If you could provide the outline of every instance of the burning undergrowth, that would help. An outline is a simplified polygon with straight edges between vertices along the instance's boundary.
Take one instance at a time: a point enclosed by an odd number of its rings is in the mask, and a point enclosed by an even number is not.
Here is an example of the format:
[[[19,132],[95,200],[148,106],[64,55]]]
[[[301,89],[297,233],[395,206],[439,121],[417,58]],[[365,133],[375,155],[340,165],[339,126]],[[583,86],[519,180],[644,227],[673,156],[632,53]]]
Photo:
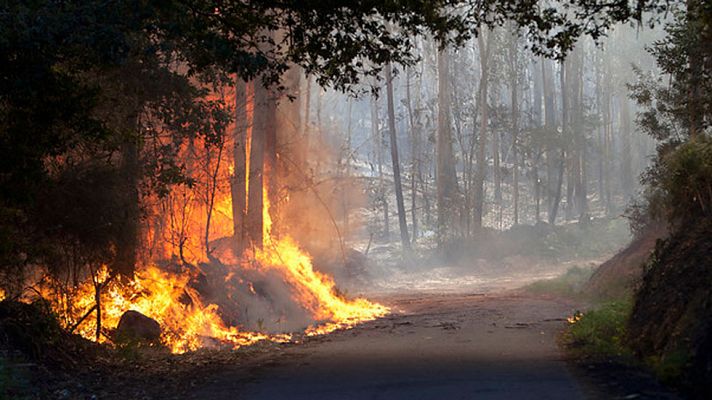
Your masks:
[[[343,234],[330,210],[337,204],[344,206],[333,194],[347,195],[345,191],[316,182],[332,182],[311,176],[307,153],[324,166],[331,159],[311,153],[333,151],[318,143],[308,146],[293,139],[301,137],[293,130],[303,124],[279,120],[296,104],[279,103],[280,112],[275,112],[276,104],[261,87],[243,84],[237,89],[214,95],[226,104],[236,104],[233,134],[211,140],[194,140],[180,145],[176,151],[191,184],[174,186],[162,195],[143,195],[141,199],[145,214],[140,222],[136,269],[131,275],[116,269],[116,260],[103,262],[80,261],[60,274],[46,273],[22,296],[29,302],[40,297],[48,301],[65,329],[97,342],[116,343],[121,339],[121,320],[129,310],[134,321],[145,321],[147,332],[157,323],[160,328],[159,341],[176,354],[203,348],[236,348],[264,340],[283,342],[292,340],[293,336],[325,334],[385,315],[389,308],[362,298],[349,299],[340,292],[331,276],[314,268],[311,255],[304,248],[340,248],[344,260]],[[344,186],[354,192],[352,184]]]
[[[41,296],[50,302],[54,311],[58,314],[64,327],[88,339],[104,342],[115,342],[115,330],[125,312],[136,311],[158,322],[161,328],[160,341],[174,353],[181,353],[205,347],[222,347],[235,348],[264,340],[283,342],[290,341],[292,333],[299,332],[307,335],[324,334],[385,315],[388,308],[362,298],[347,299],[339,293],[333,280],[313,268],[310,258],[290,237],[279,240],[268,239],[264,247],[248,251],[233,264],[217,262],[194,265],[147,266],[137,271],[133,279],[125,280],[112,276],[107,268],[101,268],[88,279],[68,292],[55,291],[53,281],[47,280],[39,285]]]

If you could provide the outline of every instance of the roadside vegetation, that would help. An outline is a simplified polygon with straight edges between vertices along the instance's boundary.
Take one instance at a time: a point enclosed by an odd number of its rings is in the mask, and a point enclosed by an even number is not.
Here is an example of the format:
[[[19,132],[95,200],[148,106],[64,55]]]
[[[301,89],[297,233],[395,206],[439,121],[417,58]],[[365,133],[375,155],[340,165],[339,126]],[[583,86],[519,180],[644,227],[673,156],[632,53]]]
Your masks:
[[[555,278],[537,281],[532,283],[525,287],[525,291],[536,294],[548,294],[575,299],[581,299],[584,295],[582,291],[583,287],[590,278],[595,268],[587,267],[574,266],[561,275]]]
[[[643,192],[628,211],[631,229],[638,240],[602,267],[603,273],[594,273],[587,291],[588,299],[608,297],[608,301],[591,303],[588,311],[576,316],[565,335],[569,348],[584,357],[618,357],[633,363],[641,363],[653,371],[660,380],[679,388],[690,398],[709,399],[712,395],[712,260],[712,142],[710,137],[712,121],[712,80],[708,68],[701,60],[710,57],[712,7],[691,1],[686,12],[678,12],[665,28],[668,36],[650,48],[660,69],[668,75],[670,81],[656,80],[638,70],[638,82],[629,86],[630,92],[641,108],[637,121],[640,128],[658,141],[657,154],[653,164],[642,176]],[[539,290],[544,287],[555,293],[580,295],[571,281],[572,272],[555,280],[532,285],[530,289]],[[650,231],[664,225],[666,233],[653,242],[640,240]],[[631,277],[633,270],[633,283],[623,290],[614,286]],[[611,302],[611,292],[616,294]]]

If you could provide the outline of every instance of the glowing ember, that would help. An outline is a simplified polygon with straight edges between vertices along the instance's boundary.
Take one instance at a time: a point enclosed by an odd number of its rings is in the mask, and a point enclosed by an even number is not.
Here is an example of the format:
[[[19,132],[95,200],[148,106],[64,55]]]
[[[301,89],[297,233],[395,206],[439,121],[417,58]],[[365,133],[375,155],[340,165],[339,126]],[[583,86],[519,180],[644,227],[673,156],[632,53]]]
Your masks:
[[[583,317],[583,313],[579,312],[581,311],[577,311],[571,316],[567,317],[567,322],[570,324],[574,324],[581,320]]]

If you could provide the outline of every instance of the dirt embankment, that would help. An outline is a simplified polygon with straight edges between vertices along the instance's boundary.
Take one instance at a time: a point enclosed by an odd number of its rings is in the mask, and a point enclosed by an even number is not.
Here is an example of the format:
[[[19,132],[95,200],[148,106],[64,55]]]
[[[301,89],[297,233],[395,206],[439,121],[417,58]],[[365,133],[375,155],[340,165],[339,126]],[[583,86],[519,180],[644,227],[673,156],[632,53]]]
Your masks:
[[[636,298],[629,326],[629,342],[641,358],[651,361],[663,378],[669,378],[681,383],[696,398],[712,398],[712,222],[702,221],[695,226],[686,226],[659,245],[651,259]]]
[[[582,289],[583,293],[593,298],[606,299],[615,299],[625,297],[631,294],[641,282],[645,266],[654,250],[657,240],[666,236],[666,229],[661,225],[648,228],[632,241],[629,245],[599,267]]]

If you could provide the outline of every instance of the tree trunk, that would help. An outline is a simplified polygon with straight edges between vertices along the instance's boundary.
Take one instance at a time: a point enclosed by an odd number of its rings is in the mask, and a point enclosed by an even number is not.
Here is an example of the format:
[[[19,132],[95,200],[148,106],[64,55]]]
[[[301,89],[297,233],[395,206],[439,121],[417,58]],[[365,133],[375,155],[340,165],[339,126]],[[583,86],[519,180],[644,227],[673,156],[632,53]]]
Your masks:
[[[621,162],[621,179],[623,195],[626,197],[626,202],[633,194],[634,185],[631,161],[631,138],[632,130],[628,98],[624,94],[619,97],[620,101],[621,135],[621,154],[620,158]]]
[[[376,96],[371,96],[371,125],[373,141],[375,148],[379,183],[378,194],[378,201],[381,203],[383,211],[383,238],[388,240],[390,236],[389,221],[388,204],[385,191],[385,183],[383,171],[383,158],[382,139],[379,124],[378,105]]]
[[[395,125],[395,117],[392,79],[393,81],[391,64],[388,64],[385,69],[387,95],[388,121],[390,141],[391,155],[393,169],[397,208],[402,248],[405,251],[410,251],[410,240],[408,231],[404,203],[397,142],[397,137]]]
[[[554,138],[556,138],[556,117],[555,107],[553,75],[550,62],[547,60],[542,59],[542,78],[544,93],[545,120],[544,125],[544,129],[549,138],[545,153],[546,154],[547,178],[545,195],[547,200],[548,208],[548,221],[553,224],[556,219],[556,214],[558,211],[558,202],[560,197],[555,194],[560,191],[559,183],[562,179],[557,179],[558,175],[564,175],[556,169],[560,166],[556,146],[552,143]]]
[[[487,133],[489,118],[488,96],[489,66],[489,53],[493,36],[491,33],[487,35],[487,43],[483,37],[486,32],[484,29],[478,37],[481,71],[479,105],[481,116],[479,127],[479,133],[478,150],[476,179],[474,187],[475,212],[474,215],[474,229],[479,232],[483,226],[484,208],[484,188],[486,173],[486,166],[487,162],[486,157]]]
[[[585,111],[584,102],[584,58],[585,56],[583,48],[579,48],[577,52],[576,63],[576,96],[575,135],[577,156],[577,173],[576,186],[575,190],[577,198],[576,204],[578,208],[579,222],[588,219],[587,190],[586,159],[586,140],[584,122],[584,115]]]
[[[350,165],[352,148],[352,110],[353,102],[349,98],[348,103],[347,132],[344,153],[345,154],[344,161],[344,175],[342,178],[342,184],[343,186],[341,191],[342,201],[342,209],[343,231],[347,236],[350,229],[349,222],[349,208],[350,210],[349,199],[350,189],[348,183],[351,178],[351,163]]]
[[[309,152],[310,138],[310,131],[311,127],[310,120],[311,90],[311,77],[307,76],[305,80],[304,110],[304,117],[302,121],[302,127],[303,147],[302,152],[307,153]],[[305,159],[306,162],[306,156]]]
[[[419,174],[420,167],[419,162],[420,138],[419,127],[416,127],[415,119],[412,107],[411,96],[411,68],[409,67],[406,74],[406,104],[408,115],[411,134],[411,177],[410,175],[411,207],[412,240],[415,244],[418,234],[417,201],[417,188],[416,179]]]
[[[246,167],[248,129],[247,106],[248,93],[247,92],[247,84],[238,77],[236,85],[236,115],[234,136],[233,143],[233,160],[234,164],[231,184],[234,248],[235,254],[239,256],[244,250],[246,246],[245,237],[245,225],[247,197],[246,179],[247,175]]]
[[[263,183],[265,150],[267,137],[268,111],[268,91],[259,81],[255,81],[254,84],[253,117],[253,121],[251,133],[249,161],[248,190],[248,197],[246,227],[248,241],[254,246],[261,247],[263,243]]]
[[[519,224],[519,174],[520,170],[518,149],[519,151],[518,135],[519,131],[518,82],[519,73],[518,68],[518,35],[512,22],[510,28],[509,64],[510,76],[509,75],[511,94],[510,92],[511,102],[512,134],[513,179],[513,223],[515,226]]]
[[[116,245],[116,255],[112,269],[125,277],[132,278],[134,273],[136,264],[139,235],[140,201],[138,184],[141,171],[139,156],[139,146],[137,137],[131,137],[122,145],[121,158],[121,170],[125,188],[125,192],[122,223],[118,233],[118,239]]]
[[[450,234],[454,220],[452,214],[455,204],[455,176],[454,159],[452,145],[452,136],[450,124],[450,102],[448,54],[447,48],[438,51],[437,59],[438,65],[438,121],[436,143],[436,175],[437,197],[437,231],[438,245],[441,249],[446,244],[450,242]]]

